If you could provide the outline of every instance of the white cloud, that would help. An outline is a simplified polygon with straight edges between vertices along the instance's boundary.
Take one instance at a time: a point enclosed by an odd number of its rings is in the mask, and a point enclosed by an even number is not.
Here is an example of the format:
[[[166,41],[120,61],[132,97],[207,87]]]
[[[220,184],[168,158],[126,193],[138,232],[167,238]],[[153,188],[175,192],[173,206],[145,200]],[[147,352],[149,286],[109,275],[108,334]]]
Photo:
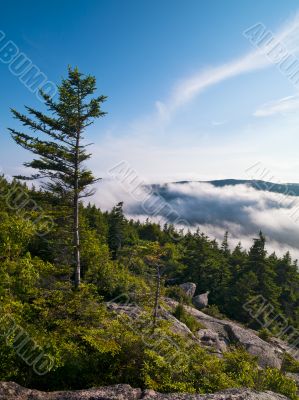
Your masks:
[[[286,24],[274,35],[274,41],[269,44],[265,44],[259,48],[248,53],[243,56],[219,66],[208,68],[182,80],[176,84],[169,97],[165,102],[157,101],[156,105],[160,118],[165,121],[169,121],[172,114],[176,112],[178,108],[191,101],[199,94],[209,87],[225,80],[236,76],[273,65],[271,58],[267,56],[276,44],[281,43],[287,49],[288,53],[294,56],[298,53],[299,47],[299,17],[297,13],[294,19]]]
[[[254,116],[259,117],[265,117],[274,115],[278,114],[282,114],[283,115],[291,112],[295,112],[299,110],[299,95],[295,95],[291,96],[285,97],[284,98],[266,103],[260,107],[260,108],[255,111]]]
[[[154,200],[145,202],[139,201],[130,193],[131,189],[130,185],[126,186],[115,181],[101,183],[105,186],[105,190],[100,190],[94,201],[102,208],[108,209],[119,201],[124,201],[124,205],[127,216],[144,221],[147,217],[162,224],[169,221],[169,214],[189,222],[192,231],[198,228],[212,238],[222,240],[225,230],[229,231],[231,243],[235,246],[240,240],[245,248],[252,246],[252,238],[256,236],[261,229],[267,237],[269,251],[275,251],[279,254],[285,253],[288,249],[294,257],[299,257],[299,244],[297,239],[299,235],[299,198],[287,196],[281,194],[255,190],[254,188],[243,185],[216,187],[208,183],[195,182],[182,184],[168,184],[157,189],[157,193],[163,196],[164,200],[173,211],[169,213],[169,208],[159,208]],[[150,203],[157,209],[152,218],[148,212]],[[148,199],[144,188],[145,195],[139,198]]]

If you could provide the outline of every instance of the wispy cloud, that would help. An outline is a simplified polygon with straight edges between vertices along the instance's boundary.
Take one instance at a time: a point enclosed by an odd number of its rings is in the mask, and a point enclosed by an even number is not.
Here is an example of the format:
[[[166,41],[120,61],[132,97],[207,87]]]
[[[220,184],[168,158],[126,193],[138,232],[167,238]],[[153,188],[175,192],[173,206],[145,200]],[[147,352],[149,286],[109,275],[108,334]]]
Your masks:
[[[282,43],[289,53],[296,55],[299,50],[299,16],[297,13],[294,19],[285,24],[275,35],[275,43],[265,43],[258,48],[238,58],[231,61],[215,67],[211,67],[200,71],[196,74],[181,80],[178,84],[175,85],[169,97],[166,101],[157,101],[156,106],[160,117],[164,120],[168,121],[175,112],[181,107],[192,100],[210,86],[217,84],[225,80],[239,75],[271,66],[272,62],[267,55],[271,49],[271,45],[273,46],[278,43]]]
[[[273,101],[266,103],[259,108],[254,112],[254,116],[259,117],[264,117],[271,116],[277,114],[284,114],[297,111],[299,110],[299,95],[295,95],[291,96],[285,97],[284,98]]]

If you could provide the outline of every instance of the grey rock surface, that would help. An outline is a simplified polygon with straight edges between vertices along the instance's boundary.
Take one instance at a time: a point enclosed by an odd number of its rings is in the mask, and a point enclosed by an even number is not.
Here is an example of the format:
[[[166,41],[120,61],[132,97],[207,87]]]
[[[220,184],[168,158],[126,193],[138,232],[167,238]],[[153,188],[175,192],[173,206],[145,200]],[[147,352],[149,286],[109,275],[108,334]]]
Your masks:
[[[208,298],[209,292],[208,292],[201,294],[194,297],[193,297],[192,301],[195,307],[200,310],[206,308],[208,305]]]
[[[279,339],[274,338],[267,342],[263,340],[258,336],[256,331],[244,327],[239,323],[229,320],[212,317],[193,307],[185,306],[186,311],[197,319],[204,328],[199,330],[193,334],[188,327],[183,323],[177,320],[172,314],[178,304],[174,299],[164,298],[164,302],[168,309],[160,308],[160,317],[171,322],[173,332],[181,335],[190,337],[202,346],[207,348],[212,352],[220,356],[229,346],[238,344],[241,345],[251,354],[258,357],[258,362],[261,367],[271,367],[280,368],[282,363],[284,353],[287,352],[294,356],[292,349],[288,344]],[[135,306],[122,306],[109,303],[109,309],[119,313],[123,313],[132,318],[135,318],[142,314],[141,309]]]
[[[197,287],[195,283],[191,282],[187,282],[180,285],[179,285],[181,289],[185,292],[188,297],[192,298],[194,295]]]
[[[217,353],[220,355],[225,351],[227,350],[227,342],[222,338],[214,331],[211,329],[200,329],[196,334],[196,336],[199,340],[202,346],[209,348],[213,353]]]
[[[232,389],[207,395],[187,394],[173,393],[175,394],[161,394],[151,390],[143,391],[140,389],[135,389],[128,385],[123,384],[93,389],[76,391],[54,392],[42,392],[24,388],[12,382],[0,382],[0,400],[143,400],[149,400],[153,399],[158,400],[255,400],[287,400],[287,397],[271,392],[258,392],[246,389]]]
[[[268,366],[277,368],[281,367],[284,352],[287,351],[287,344],[283,347],[281,342],[279,346],[276,342],[269,343],[259,338],[256,331],[246,328],[235,322],[229,320],[219,319],[208,315],[192,307],[185,306],[186,311],[197,319],[206,329],[202,331],[200,330],[196,333],[196,337],[199,339],[202,346],[211,347],[215,348],[215,353],[221,353],[226,350],[231,345],[240,344],[251,354],[258,357],[259,366],[264,367]],[[178,303],[171,299],[166,298],[165,301],[169,308],[174,310]]]
[[[127,385],[117,385],[93,389],[76,391],[54,392],[42,392],[24,388],[12,382],[0,382],[0,400],[137,400],[141,398],[142,394],[141,389],[134,389]]]
[[[150,391],[148,395],[145,391],[143,399],[145,400],[149,400],[153,399],[158,400],[285,400],[289,398],[269,391],[263,392],[259,392],[251,390],[245,389],[231,389],[223,391],[212,394],[204,395],[192,394],[161,394]]]

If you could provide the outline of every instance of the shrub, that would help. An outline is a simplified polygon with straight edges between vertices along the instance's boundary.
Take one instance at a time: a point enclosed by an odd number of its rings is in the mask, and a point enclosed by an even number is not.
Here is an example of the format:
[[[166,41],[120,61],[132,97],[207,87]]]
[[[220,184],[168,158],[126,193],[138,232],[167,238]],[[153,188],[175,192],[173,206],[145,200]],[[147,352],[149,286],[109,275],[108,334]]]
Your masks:
[[[193,333],[205,328],[205,326],[199,322],[196,318],[187,312],[186,311],[182,303],[178,304],[175,310],[173,315],[180,321],[186,325]]]
[[[202,310],[205,314],[209,315],[215,318],[224,319],[226,318],[224,314],[221,313],[218,307],[219,306],[212,304],[214,305],[209,305],[209,306]]]
[[[188,304],[186,305],[191,305],[192,303],[190,298],[181,287],[177,286],[171,286],[166,288],[165,295],[181,303]]]
[[[293,358],[290,354],[286,353],[284,355],[282,367],[281,366],[282,371],[287,372],[295,373],[299,373],[299,362]]]
[[[237,348],[232,351],[224,353],[224,370],[237,384],[237,386],[243,386],[247,387],[252,388],[254,387],[258,376],[258,366],[256,357],[249,354],[245,349],[241,348]]]
[[[260,372],[260,379],[256,389],[263,390],[270,390],[277,393],[280,393],[293,400],[298,400],[297,391],[297,386],[294,380],[286,376],[280,371],[277,369],[272,368],[268,368]]]
[[[263,340],[268,342],[271,338],[272,336],[271,332],[267,329],[266,328],[262,328],[258,333],[258,336]]]

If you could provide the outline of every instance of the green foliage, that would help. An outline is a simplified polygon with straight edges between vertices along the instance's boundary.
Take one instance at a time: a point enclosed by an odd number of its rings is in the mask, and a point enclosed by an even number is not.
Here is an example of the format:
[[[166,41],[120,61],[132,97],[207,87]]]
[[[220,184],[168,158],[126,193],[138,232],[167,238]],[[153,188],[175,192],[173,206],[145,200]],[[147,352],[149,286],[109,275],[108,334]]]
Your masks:
[[[13,115],[23,126],[27,128],[27,132],[21,132],[15,129],[9,128],[10,135],[17,144],[38,157],[29,162],[25,162],[24,166],[37,171],[30,176],[19,175],[15,178],[26,180],[40,179],[43,185],[52,195],[56,195],[65,206],[65,210],[72,219],[72,252],[75,262],[73,279],[77,290],[81,281],[80,248],[79,215],[79,200],[95,193],[90,188],[97,180],[84,164],[92,155],[86,151],[88,144],[84,143],[84,133],[87,127],[93,123],[94,119],[106,115],[101,109],[102,103],[106,100],[106,96],[101,96],[90,99],[96,89],[96,79],[92,76],[86,76],[79,72],[78,68],[68,67],[68,77],[62,81],[58,88],[58,101],[54,100],[47,94],[41,90],[40,93],[49,114],[43,113],[30,107],[25,107],[28,115],[22,114],[14,109],[11,110]]]
[[[194,317],[186,311],[184,305],[180,303],[181,304],[178,304],[175,310],[173,315],[180,321],[186,325],[190,330],[190,331],[194,333],[201,329],[203,329],[206,327],[202,324]]]
[[[225,315],[222,313],[220,311],[218,306],[214,304],[212,304],[202,310],[204,313],[213,317],[220,319],[225,319]]]
[[[189,305],[193,304],[192,303],[190,298],[182,288],[176,285],[174,285],[166,288],[165,293],[166,296],[171,298],[179,302],[179,303],[183,303]]]
[[[277,370],[269,368],[263,371],[259,370],[256,359],[248,354],[244,349],[235,349],[229,352],[225,353],[222,360],[189,343],[182,343],[179,338],[176,338],[176,343],[180,349],[174,358],[168,358],[152,350],[146,350],[145,354],[146,356],[143,369],[144,380],[146,387],[163,392],[171,392],[176,391],[194,393],[212,393],[218,390],[222,390],[235,387],[246,387],[258,390],[271,390],[285,395],[292,399],[297,399],[296,392],[296,384],[290,379]]]
[[[251,318],[243,307],[244,302],[266,292],[276,311],[286,317],[294,327],[298,326],[299,285],[297,267],[288,254],[281,258],[266,255],[263,237],[257,238],[251,250],[246,253],[239,244],[232,252],[228,247],[228,235],[221,246],[200,233],[176,234],[182,240],[174,241],[173,227],[159,228],[156,224],[127,221],[119,205],[114,211],[104,213],[94,206],[80,207],[81,256],[83,284],[80,291],[73,291],[70,269],[71,261],[68,255],[72,250],[71,224],[66,210],[57,197],[42,191],[32,191],[22,185],[22,190],[42,205],[45,214],[54,218],[53,229],[45,236],[38,235],[35,211],[14,209],[5,201],[0,202],[0,304],[1,308],[0,329],[6,326],[4,321],[11,318],[53,359],[53,368],[44,376],[37,376],[16,352],[17,332],[12,332],[6,337],[0,334],[0,379],[16,381],[21,384],[46,390],[78,389],[124,382],[136,387],[149,388],[164,392],[175,391],[194,393],[209,393],[228,388],[245,386],[260,390],[273,390],[284,394],[292,399],[296,399],[294,382],[285,376],[283,372],[299,372],[297,362],[285,355],[283,371],[272,369],[260,370],[255,359],[242,349],[232,349],[220,359],[209,353],[193,341],[173,333],[171,324],[158,318],[156,329],[153,328],[152,320],[156,283],[155,267],[159,265],[161,276],[161,293],[180,301],[174,315],[194,332],[203,328],[183,307],[190,301],[178,286],[163,287],[165,281],[185,282],[194,280],[200,293],[210,289],[211,305],[204,312],[222,319],[225,315],[250,324]],[[138,314],[115,313],[105,304],[119,302],[125,310],[128,301]],[[0,180],[0,193],[8,193],[15,184]],[[121,232],[121,246],[113,247],[111,239]],[[280,290],[274,293],[278,285]]]
[[[287,372],[295,373],[299,373],[299,361],[298,361],[289,354],[287,353],[284,354],[284,355],[282,367],[281,366],[282,371]]]
[[[83,167],[83,162],[89,159],[91,155],[86,152],[86,146],[82,142],[84,129],[92,123],[94,119],[106,115],[101,109],[102,104],[106,99],[105,95],[91,99],[87,99],[96,91],[96,79],[92,76],[85,76],[76,69],[68,68],[68,78],[62,80],[61,84],[58,88],[59,95],[57,103],[43,91],[40,94],[50,115],[47,115],[30,107],[26,107],[29,117],[12,109],[13,116],[24,126],[35,135],[31,136],[27,133],[23,133],[13,129],[9,129],[11,136],[16,143],[39,157],[23,164],[38,171],[30,177],[18,176],[19,179],[29,179],[46,178],[51,180],[46,182],[45,186],[54,192],[65,197],[67,193],[73,195],[76,190],[78,195],[95,181],[92,172]],[[38,131],[39,137],[35,136]]]
[[[273,335],[271,333],[267,328],[262,328],[258,333],[258,335],[261,339],[265,341],[269,341]]]
[[[176,391],[193,393],[197,392],[202,393],[209,393],[215,391],[215,388],[222,389],[232,387],[233,383],[225,374],[222,370],[222,361],[185,339],[172,334],[168,333],[168,341],[162,341],[158,349],[154,350],[149,349],[145,351],[145,359],[143,369],[144,382],[145,386],[161,392],[171,392]],[[169,345],[169,339],[171,339],[171,345],[178,350],[170,352]],[[165,331],[159,331],[159,335],[165,335]]]
[[[293,400],[298,400],[297,391],[297,386],[294,380],[285,376],[282,372],[276,369],[271,368],[267,368],[260,373],[260,379],[257,387],[260,390],[270,390],[274,392],[280,393]]]
[[[125,218],[123,212],[123,203],[121,202],[116,205],[112,210],[108,220],[109,225],[108,234],[108,243],[114,259],[117,259],[118,253],[122,247],[124,243],[125,233],[124,234],[125,228]]]
[[[224,354],[224,369],[226,374],[232,379],[236,382],[236,387],[243,386],[250,388],[255,388],[256,382],[258,375],[258,365],[256,359],[252,356],[247,353],[244,349],[240,348],[231,351]]]
[[[19,257],[25,250],[36,233],[36,227],[29,219],[25,219],[18,215],[11,216],[6,212],[0,212],[0,255],[1,259],[15,259]]]

